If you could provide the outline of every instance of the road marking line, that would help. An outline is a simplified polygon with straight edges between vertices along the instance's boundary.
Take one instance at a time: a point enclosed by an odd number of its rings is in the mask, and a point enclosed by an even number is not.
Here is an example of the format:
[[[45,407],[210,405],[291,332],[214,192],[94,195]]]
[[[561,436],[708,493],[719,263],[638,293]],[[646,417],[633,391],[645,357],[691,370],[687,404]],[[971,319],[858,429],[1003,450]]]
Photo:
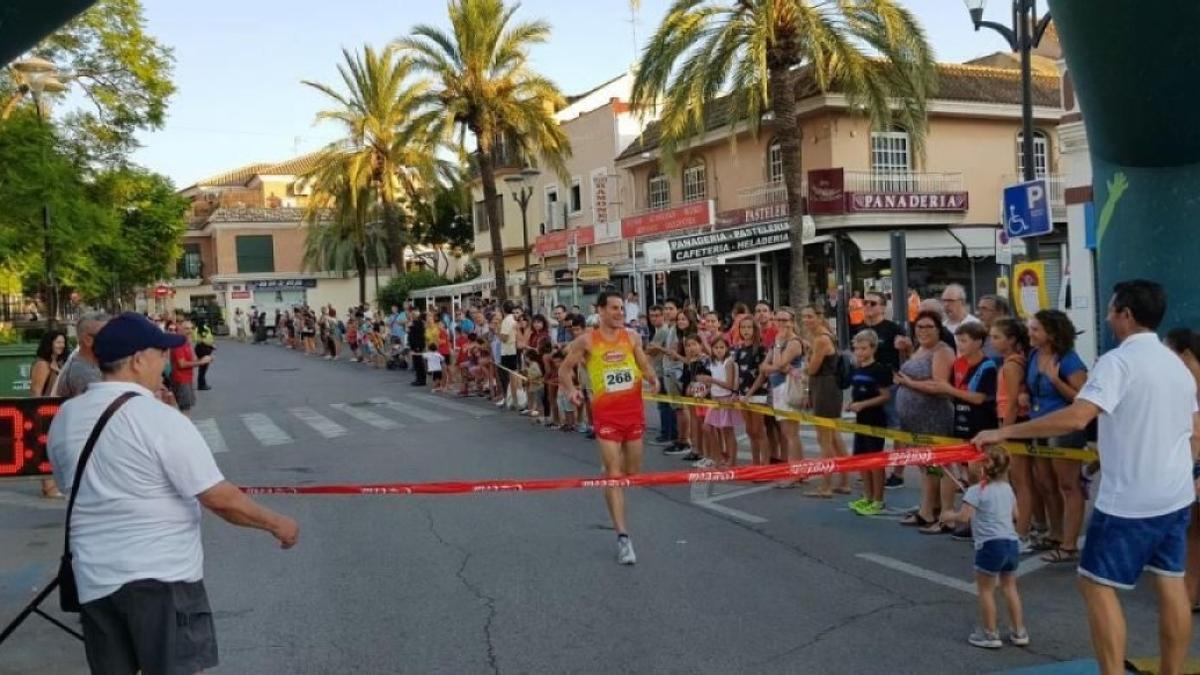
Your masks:
[[[1028,558],[1020,563],[1015,575],[1019,578],[1032,573],[1050,564],[1037,555]]]
[[[201,434],[212,453],[216,454],[228,452],[229,450],[215,419],[211,418],[196,420],[192,423]]]
[[[281,445],[293,442],[292,437],[279,427],[266,415],[262,413],[245,413],[240,415],[242,422],[259,443],[265,446],[272,446]]]
[[[977,590],[974,584],[930,570],[899,560],[885,556],[872,553],[857,553],[856,557],[873,562],[893,570],[899,571],[920,578],[924,580],[972,595],[977,595]]]
[[[449,400],[433,395],[419,395],[417,398],[421,401],[454,411],[467,414],[476,417],[482,417],[496,414],[494,407],[487,409],[482,407],[469,405]]]
[[[761,492],[771,490],[775,488],[774,484],[761,485],[733,490],[721,493],[711,496],[708,500],[713,502],[742,497]]]
[[[444,422],[449,422],[452,418],[405,403],[402,403],[389,398],[371,398],[368,402],[379,405],[408,416],[413,417],[424,422],[431,422],[435,423]]]
[[[333,403],[330,407],[358,420],[379,429],[386,430],[401,428],[403,425],[395,421],[377,414],[369,410],[343,403]]]
[[[348,431],[345,427],[322,415],[312,408],[307,407],[289,408],[290,413],[312,428],[325,438],[332,438],[345,435]]]
[[[710,499],[693,501],[695,505],[753,524],[762,524],[768,522],[765,518],[743,511],[715,503]]]

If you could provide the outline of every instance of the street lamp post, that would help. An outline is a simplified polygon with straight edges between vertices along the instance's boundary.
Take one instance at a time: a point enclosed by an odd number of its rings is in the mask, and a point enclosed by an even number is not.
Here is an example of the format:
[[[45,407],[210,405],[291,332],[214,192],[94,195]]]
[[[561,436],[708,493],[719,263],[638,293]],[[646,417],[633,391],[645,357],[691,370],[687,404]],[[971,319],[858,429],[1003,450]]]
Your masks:
[[[66,86],[59,78],[59,73],[51,61],[35,57],[31,57],[15,63],[11,66],[25,82],[20,87],[32,95],[39,124],[44,126],[46,113],[42,99],[44,93],[56,93],[65,90]],[[58,318],[58,290],[54,281],[53,256],[50,233],[50,208],[47,202],[42,208],[44,274],[44,281],[47,297],[47,320],[50,327],[54,326]]]
[[[1023,124],[1022,139],[1023,181],[1030,181],[1036,179],[1036,168],[1034,164],[1034,140],[1032,84],[1032,50],[1038,47],[1051,21],[1050,13],[1038,18],[1037,0],[1012,0],[1012,26],[985,20],[983,16],[987,0],[964,0],[976,31],[986,26],[1005,38],[1012,51],[1020,53],[1022,93],[1022,118]],[[1027,239],[1030,258],[1035,260],[1041,257],[1036,237]]]
[[[517,174],[506,176],[504,180],[510,185],[512,198],[516,201],[521,210],[524,260],[524,292],[526,305],[529,311],[533,313],[532,286],[530,278],[530,254],[527,217],[527,209],[532,197],[534,189],[532,182],[540,173],[537,169],[526,167]]]

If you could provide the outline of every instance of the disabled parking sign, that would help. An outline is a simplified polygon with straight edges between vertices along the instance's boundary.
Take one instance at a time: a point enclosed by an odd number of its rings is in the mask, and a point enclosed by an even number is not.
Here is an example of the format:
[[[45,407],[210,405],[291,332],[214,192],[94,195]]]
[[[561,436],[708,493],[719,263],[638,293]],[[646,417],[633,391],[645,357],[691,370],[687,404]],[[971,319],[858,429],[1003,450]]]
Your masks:
[[[1006,234],[1011,238],[1025,238],[1049,234],[1053,229],[1050,211],[1049,196],[1046,179],[1037,179],[1006,187],[1003,192],[1004,226]]]

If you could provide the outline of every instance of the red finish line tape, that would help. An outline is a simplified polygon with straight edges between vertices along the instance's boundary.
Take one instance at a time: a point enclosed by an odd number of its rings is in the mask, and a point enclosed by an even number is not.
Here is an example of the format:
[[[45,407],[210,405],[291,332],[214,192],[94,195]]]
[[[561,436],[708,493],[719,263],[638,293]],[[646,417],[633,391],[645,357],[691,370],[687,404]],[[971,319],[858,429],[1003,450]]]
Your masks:
[[[647,473],[618,478],[571,478],[376,484],[368,485],[346,485],[241,487],[245,493],[253,495],[420,495],[508,492],[524,492],[587,488],[642,487],[720,482],[785,480],[911,465],[925,466],[975,462],[983,459],[984,455],[971,444],[939,447],[911,448],[897,451],[831,459],[816,459],[787,464],[736,467],[722,470],[676,471]]]

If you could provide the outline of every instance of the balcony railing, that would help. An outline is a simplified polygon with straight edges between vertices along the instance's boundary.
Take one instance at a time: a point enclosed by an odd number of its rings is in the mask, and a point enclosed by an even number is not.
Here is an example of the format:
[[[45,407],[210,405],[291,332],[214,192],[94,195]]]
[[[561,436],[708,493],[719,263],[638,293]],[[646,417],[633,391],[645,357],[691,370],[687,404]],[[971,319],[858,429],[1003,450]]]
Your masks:
[[[739,208],[750,208],[766,206],[786,202],[788,198],[786,184],[779,182],[774,182],[740,190],[737,194]]]
[[[844,191],[854,193],[947,193],[962,192],[966,190],[962,173],[954,173],[899,171],[894,172],[864,171],[848,171],[844,171]]]

